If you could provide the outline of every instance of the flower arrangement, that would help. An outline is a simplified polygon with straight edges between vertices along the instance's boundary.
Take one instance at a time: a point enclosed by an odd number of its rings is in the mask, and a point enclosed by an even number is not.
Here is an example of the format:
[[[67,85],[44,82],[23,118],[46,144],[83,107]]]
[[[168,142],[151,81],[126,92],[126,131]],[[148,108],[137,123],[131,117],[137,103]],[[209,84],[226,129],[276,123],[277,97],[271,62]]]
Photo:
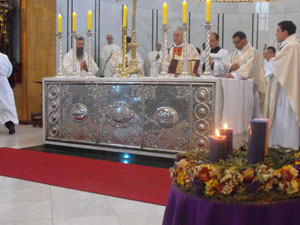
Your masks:
[[[232,155],[228,156],[226,160],[221,160],[217,163],[213,163],[208,160],[208,155],[195,150],[179,153],[176,158],[174,167],[170,169],[171,175],[177,187],[190,194],[196,195],[203,198],[234,202],[271,202],[300,197],[300,151],[294,151],[281,148],[280,149],[270,148],[268,155],[263,163],[253,164],[248,164],[247,159],[247,153],[245,149],[241,149],[237,151]]]

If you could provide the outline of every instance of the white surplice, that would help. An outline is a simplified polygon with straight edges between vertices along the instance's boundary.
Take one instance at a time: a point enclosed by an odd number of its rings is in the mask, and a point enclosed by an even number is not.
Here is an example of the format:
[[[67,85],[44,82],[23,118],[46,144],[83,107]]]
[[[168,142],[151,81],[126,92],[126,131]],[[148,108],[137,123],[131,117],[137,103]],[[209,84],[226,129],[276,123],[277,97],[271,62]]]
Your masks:
[[[149,76],[152,77],[158,77],[159,73],[162,56],[162,51],[153,51],[148,54],[148,60],[150,68],[150,71]],[[157,60],[157,56],[159,55],[159,57]]]
[[[228,51],[226,49],[222,49],[222,48],[216,53],[214,53],[210,52],[210,58],[214,61],[213,68],[211,71],[214,77],[225,77],[227,74],[226,64],[228,64],[230,60],[230,56]],[[201,68],[203,68],[203,64],[205,64],[206,60],[206,56],[205,51],[201,54]],[[204,71],[201,72],[204,73]]]
[[[104,75],[106,78],[108,75],[109,74],[105,74],[105,69],[109,61],[113,54],[122,52],[119,46],[115,44],[106,44],[108,45],[104,45],[100,51],[100,75]]]
[[[8,58],[5,54],[0,53],[0,124],[4,124],[9,121],[11,121],[15,124],[18,124],[19,122],[17,114],[13,91],[11,87],[10,86],[8,79],[10,76],[12,72],[13,68]]]
[[[63,61],[63,70],[64,74],[68,75],[72,75],[73,69],[73,49],[72,49],[64,56]],[[80,64],[85,60],[88,66],[88,55],[85,51],[83,56],[79,61],[75,55],[75,65],[76,75],[79,76],[85,76],[87,75],[87,71],[85,70],[80,70]],[[97,65],[93,59],[92,55],[91,58],[91,64],[89,70],[95,75],[98,71],[99,70]]]

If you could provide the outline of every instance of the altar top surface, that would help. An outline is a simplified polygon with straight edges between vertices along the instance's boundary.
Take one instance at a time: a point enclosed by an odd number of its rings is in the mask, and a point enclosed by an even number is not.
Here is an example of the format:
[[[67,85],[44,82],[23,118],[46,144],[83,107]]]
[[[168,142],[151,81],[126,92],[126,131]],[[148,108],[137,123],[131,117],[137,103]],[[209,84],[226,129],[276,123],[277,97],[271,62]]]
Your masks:
[[[183,78],[174,77],[162,78],[151,77],[135,78],[115,78],[109,77],[111,78],[105,77],[67,77],[63,76],[61,77],[49,77],[43,78],[43,81],[52,81],[73,82],[88,82],[86,83],[93,82],[118,82],[122,83],[139,82],[158,82],[169,83],[167,82],[174,83],[194,83],[205,82],[203,83],[212,82],[217,82],[220,80],[225,79],[223,78],[212,77],[210,78],[195,77]]]

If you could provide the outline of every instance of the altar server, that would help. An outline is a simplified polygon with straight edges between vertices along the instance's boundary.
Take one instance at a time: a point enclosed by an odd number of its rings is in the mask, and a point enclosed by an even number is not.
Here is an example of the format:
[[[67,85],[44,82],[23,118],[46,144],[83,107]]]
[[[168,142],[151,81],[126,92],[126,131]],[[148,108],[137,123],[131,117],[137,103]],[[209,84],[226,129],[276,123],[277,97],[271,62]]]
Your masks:
[[[7,55],[0,53],[0,124],[5,124],[9,131],[9,134],[14,134],[15,132],[15,125],[19,123],[15,104],[14,95],[13,91],[9,83],[8,79],[12,73],[13,69],[12,65],[7,56]]]
[[[156,43],[155,47],[155,51],[151,51],[148,55],[148,59],[150,70],[150,77],[157,77],[159,75],[160,71],[160,67],[162,56],[163,52],[162,54],[161,47],[162,47],[160,43]]]
[[[218,34],[214,32],[210,34],[210,40],[209,44],[211,49],[210,51],[209,58],[209,62],[211,67],[211,71],[214,76],[217,77],[224,77],[228,74],[226,74],[226,69],[225,65],[229,63],[230,59],[230,57],[229,52],[225,49],[221,48],[219,45],[219,36]],[[204,51],[201,56],[202,73],[203,72],[205,71],[205,59],[206,61],[205,51]]]
[[[296,35],[296,25],[291,21],[283,21],[278,24],[276,35],[277,41],[281,44],[279,49],[272,61],[271,67],[272,69],[272,73],[267,74],[269,81],[267,88],[265,106],[265,116],[270,118],[271,126],[269,140],[269,146],[275,146],[279,145],[285,147],[289,147],[295,149],[299,149],[300,127],[300,59],[300,45],[299,40]]]
[[[191,62],[194,62],[192,66],[192,70],[196,70],[195,72],[199,75],[201,72],[200,65],[199,67],[200,60],[200,56],[196,48],[192,45],[188,43],[187,43],[186,47],[184,47],[183,32],[184,32],[182,27],[179,27],[174,31],[173,36],[173,42],[174,42],[169,49],[168,61],[169,63],[169,73],[174,73],[177,75],[181,73],[182,71],[183,51],[184,48],[186,48],[187,55],[187,59]],[[193,73],[194,71],[189,71]],[[195,64],[198,63],[198,65]],[[180,67],[178,65],[179,63]]]
[[[105,69],[106,70],[105,73],[107,77],[117,77],[118,75],[118,68],[121,69],[122,65],[122,51],[119,53],[114,53],[110,59]],[[131,37],[127,37],[126,56],[126,67],[128,67],[131,61]],[[137,51],[136,53],[136,57],[137,65],[140,70],[141,74],[144,74],[144,64],[142,59],[139,53]]]
[[[267,77],[269,73],[272,73],[271,65],[272,63],[272,58],[274,58],[276,54],[276,50],[273,46],[269,46],[264,52],[263,54],[264,58],[264,70],[265,78],[266,76]],[[267,78],[266,78],[267,80],[266,80],[268,84],[268,80]]]
[[[120,53],[121,51],[120,47],[118,45],[114,44],[114,39],[112,35],[113,34],[107,34],[106,38],[107,42],[107,44],[103,46],[100,52],[100,56],[101,74],[99,75],[107,76],[107,74],[105,74],[105,69],[108,63],[108,62],[114,53]]]
[[[264,75],[263,61],[258,51],[248,43],[246,35],[244,32],[238,31],[232,37],[236,50],[232,53],[230,58],[230,62],[227,67],[227,71],[229,68],[229,74],[226,75],[227,78],[246,79],[252,79],[255,85],[254,88],[254,105],[255,107],[253,117],[260,117],[262,111],[266,86]]]
[[[76,40],[76,50],[75,63],[76,75],[79,76],[86,76],[88,71],[91,70],[92,74],[96,74],[98,70],[99,70],[97,65],[94,61],[92,56],[90,56],[91,58],[91,64],[92,64],[89,69],[88,66],[88,55],[84,50],[84,38],[82,37],[77,37]],[[71,75],[72,75],[73,69],[73,49],[72,49],[64,56],[63,63],[63,68],[64,74]]]

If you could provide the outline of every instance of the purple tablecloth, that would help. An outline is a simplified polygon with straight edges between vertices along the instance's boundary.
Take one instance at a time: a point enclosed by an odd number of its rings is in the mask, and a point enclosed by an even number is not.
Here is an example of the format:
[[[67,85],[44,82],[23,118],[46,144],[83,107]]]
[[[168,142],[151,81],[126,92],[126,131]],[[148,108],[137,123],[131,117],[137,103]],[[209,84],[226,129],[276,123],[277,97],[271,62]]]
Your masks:
[[[215,201],[198,198],[184,193],[178,190],[172,185],[163,220],[163,225],[300,225],[300,199],[290,200],[269,204],[247,203],[234,203]]]

